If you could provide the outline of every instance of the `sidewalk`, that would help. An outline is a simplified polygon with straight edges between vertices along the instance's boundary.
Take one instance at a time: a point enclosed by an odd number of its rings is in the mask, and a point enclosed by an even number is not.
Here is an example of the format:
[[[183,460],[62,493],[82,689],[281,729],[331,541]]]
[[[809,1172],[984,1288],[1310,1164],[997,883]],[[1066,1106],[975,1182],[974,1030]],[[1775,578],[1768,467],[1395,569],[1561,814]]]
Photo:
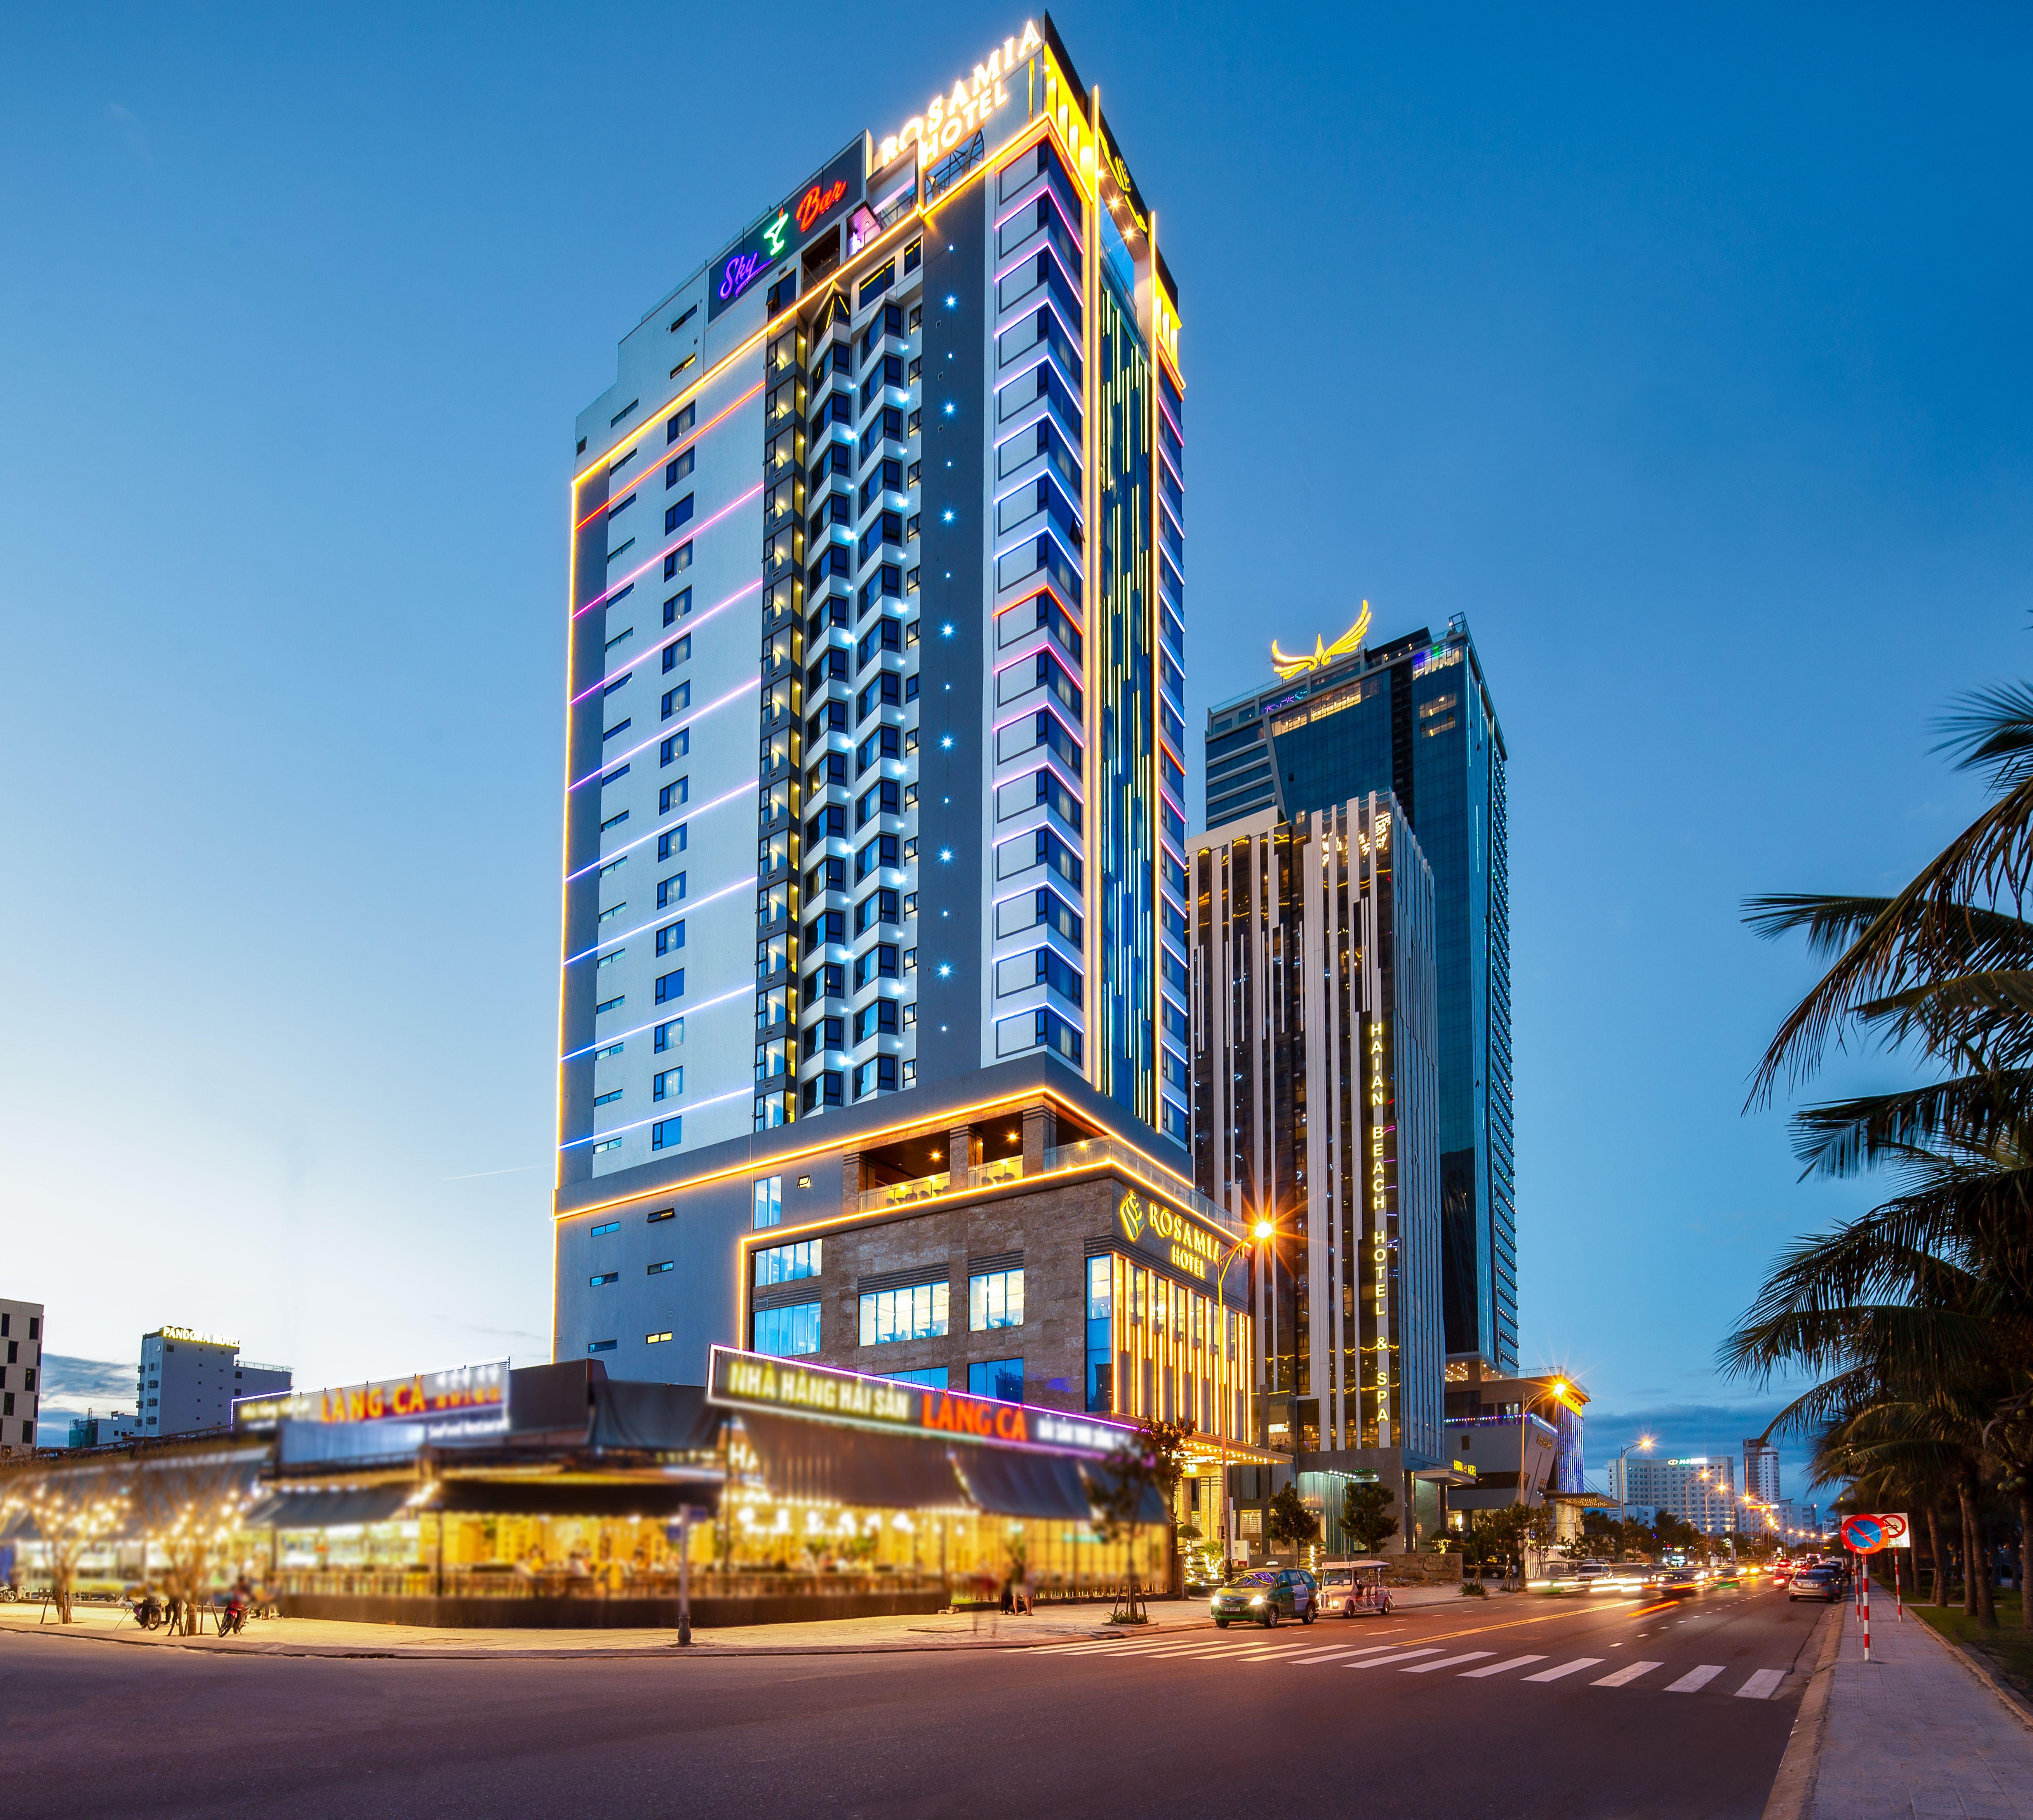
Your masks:
[[[36,1604],[0,1605],[0,1637],[23,1631],[59,1640],[198,1650],[221,1653],[449,1658],[485,1658],[665,1656],[678,1648],[676,1629],[454,1629],[286,1618],[251,1621],[245,1633],[234,1637],[170,1638],[164,1631],[142,1632],[123,1608],[91,1603],[73,1606],[74,1623],[62,1627]],[[1147,1627],[1110,1627],[1105,1605],[1044,1606],[1034,1618],[990,1613],[900,1616],[694,1630],[694,1649],[719,1656],[1029,1647],[1114,1635],[1146,1636],[1211,1627],[1206,1604],[1198,1599],[1153,1601]],[[1393,1601],[1398,1610],[1462,1601],[1455,1588],[1401,1589]]]
[[[1895,1816],[1957,1817],[1957,1820],[2033,1820],[2033,1726],[1967,1668],[1958,1652],[1913,1613],[1900,1623],[1883,1605],[1872,1612],[1870,1663],[1863,1660],[1861,1627],[1845,1603],[1840,1650],[1833,1666],[1813,1786],[1803,1820],[1889,1820]]]
[[[142,1632],[123,1609],[96,1605],[74,1606],[71,1627],[39,1621],[39,1605],[0,1605],[0,1637],[25,1632],[57,1640],[191,1649],[221,1653],[483,1658],[665,1656],[679,1647],[676,1629],[454,1629],[286,1618],[253,1621],[235,1637],[170,1638],[164,1631]],[[870,1618],[694,1630],[694,1647],[703,1654],[732,1655],[1023,1647],[1131,1632],[1107,1625],[1106,1606],[1046,1607],[1036,1617],[1013,1617],[997,1612]],[[1139,1636],[1210,1626],[1205,1605],[1196,1601],[1154,1604],[1150,1624],[1133,1628]]]

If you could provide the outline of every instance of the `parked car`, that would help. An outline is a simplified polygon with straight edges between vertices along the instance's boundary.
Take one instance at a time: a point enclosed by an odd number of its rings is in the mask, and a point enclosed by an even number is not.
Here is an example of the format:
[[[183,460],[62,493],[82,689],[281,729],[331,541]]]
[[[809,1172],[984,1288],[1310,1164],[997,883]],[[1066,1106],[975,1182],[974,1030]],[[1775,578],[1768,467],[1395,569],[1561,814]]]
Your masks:
[[[1793,1576],[1787,1590],[1789,1601],[1802,1599],[1819,1599],[1832,1604],[1839,1601],[1847,1593],[1848,1575],[1840,1568],[1824,1564],[1806,1568]]]
[[[1250,1621],[1272,1628],[1285,1616],[1309,1624],[1314,1621],[1319,1605],[1319,1589],[1312,1575],[1301,1569],[1263,1568],[1243,1574],[1220,1589],[1210,1600],[1210,1608],[1217,1627],[1226,1628],[1230,1622]]]
[[[1696,1569],[1683,1567],[1667,1569],[1659,1575],[1653,1590],[1660,1597],[1679,1597],[1698,1593],[1703,1590],[1704,1575]]]

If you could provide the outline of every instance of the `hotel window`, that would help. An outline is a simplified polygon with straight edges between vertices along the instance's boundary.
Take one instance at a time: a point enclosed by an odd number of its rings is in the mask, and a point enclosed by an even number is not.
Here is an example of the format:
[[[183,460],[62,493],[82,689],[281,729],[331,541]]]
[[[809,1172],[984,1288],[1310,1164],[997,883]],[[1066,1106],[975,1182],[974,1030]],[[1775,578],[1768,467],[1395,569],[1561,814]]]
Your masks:
[[[1113,1407],[1113,1376],[1110,1330],[1113,1300],[1113,1259],[1104,1256],[1088,1260],[1086,1351],[1087,1358],[1086,1409],[1091,1412],[1107,1412]]]
[[[668,1330],[664,1331],[646,1334],[644,1343],[651,1344],[669,1343],[672,1339],[672,1333]]]
[[[753,1209],[753,1228],[759,1230],[779,1225],[782,1218],[782,1195],[781,1175],[757,1180],[754,1185]]]
[[[950,1388],[949,1369],[944,1367],[934,1367],[880,1374],[890,1381],[944,1390]]]
[[[675,1147],[682,1141],[682,1118],[673,1118],[655,1122],[651,1127],[651,1142],[653,1150]]]
[[[589,1279],[589,1286],[601,1286],[619,1282],[619,1271],[611,1271],[592,1275]]]
[[[617,1219],[594,1225],[590,1229],[590,1236],[597,1237],[613,1234],[620,1230],[620,1223]]]
[[[820,1343],[820,1303],[816,1301],[757,1311],[753,1320],[753,1350],[775,1356],[806,1356],[818,1352]]]
[[[653,1050],[657,1053],[662,1053],[682,1044],[684,1039],[684,1020],[680,1017],[655,1026],[653,1036]]]
[[[1020,1404],[1024,1399],[1024,1361],[1020,1358],[971,1363],[968,1367],[968,1388],[971,1394]]]
[[[815,1239],[792,1245],[758,1249],[754,1255],[754,1284],[758,1288],[814,1277],[822,1269],[822,1241]]]
[[[948,1331],[949,1285],[943,1282],[861,1294],[859,1305],[859,1344],[866,1346],[945,1336]]]
[[[653,1077],[653,1101],[661,1101],[678,1096],[683,1091],[683,1069],[680,1067],[657,1073]]]
[[[619,1343],[612,1338],[590,1343],[586,1350],[589,1354],[597,1354],[615,1351]]]
[[[674,1260],[664,1260],[646,1266],[646,1274],[650,1275],[668,1273],[674,1269]]]
[[[974,1332],[1022,1325],[1024,1320],[1024,1271],[1020,1268],[973,1275],[969,1279],[969,1329]]]

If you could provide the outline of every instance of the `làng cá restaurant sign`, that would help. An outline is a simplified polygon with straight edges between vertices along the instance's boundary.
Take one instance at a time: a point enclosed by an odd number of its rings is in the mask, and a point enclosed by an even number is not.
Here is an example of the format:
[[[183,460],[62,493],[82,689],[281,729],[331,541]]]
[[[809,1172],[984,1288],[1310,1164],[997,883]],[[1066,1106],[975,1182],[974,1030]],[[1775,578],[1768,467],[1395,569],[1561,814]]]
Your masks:
[[[1028,1405],[917,1385],[717,1346],[712,1350],[707,1401],[721,1407],[792,1415],[932,1438],[1103,1456],[1126,1446],[1132,1432],[1118,1424]]]

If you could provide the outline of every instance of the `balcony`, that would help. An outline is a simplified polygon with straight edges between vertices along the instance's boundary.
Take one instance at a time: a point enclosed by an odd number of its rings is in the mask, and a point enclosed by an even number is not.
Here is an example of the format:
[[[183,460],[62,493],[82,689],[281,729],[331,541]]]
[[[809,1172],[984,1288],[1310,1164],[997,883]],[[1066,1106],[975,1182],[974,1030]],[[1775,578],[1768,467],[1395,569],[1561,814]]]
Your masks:
[[[1244,1234],[1237,1219],[1181,1180],[1118,1140],[1094,1137],[1046,1150],[1042,1170],[1028,1177],[1021,1155],[1009,1155],[971,1167],[957,1180],[949,1170],[884,1185],[860,1193],[856,1207],[862,1214],[878,1214],[957,1192],[977,1191],[1028,1179],[1042,1183],[1056,1174],[1106,1166],[1144,1184],[1169,1201],[1192,1211],[1239,1241]]]

